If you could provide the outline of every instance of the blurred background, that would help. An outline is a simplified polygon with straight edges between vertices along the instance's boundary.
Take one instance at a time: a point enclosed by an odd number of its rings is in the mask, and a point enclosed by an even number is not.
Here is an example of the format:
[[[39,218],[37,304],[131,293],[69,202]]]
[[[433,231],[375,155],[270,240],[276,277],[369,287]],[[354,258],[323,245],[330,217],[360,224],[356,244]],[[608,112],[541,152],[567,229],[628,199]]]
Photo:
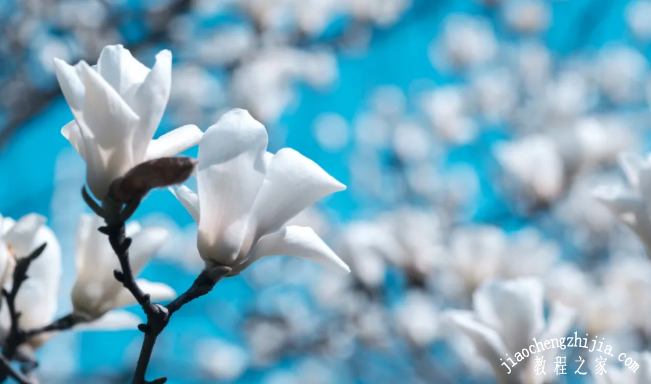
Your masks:
[[[182,308],[159,339],[149,377],[168,375],[171,383],[351,384],[362,383],[494,383],[494,374],[469,341],[445,323],[445,310],[472,308],[472,292],[486,280],[536,276],[544,282],[546,303],[561,302],[578,310],[576,329],[605,337],[616,351],[642,351],[651,347],[651,265],[639,240],[590,194],[595,186],[625,183],[616,158],[624,150],[643,154],[649,147],[649,57],[651,53],[651,0],[0,0],[0,213],[16,218],[33,211],[47,216],[63,247],[64,273],[59,311],[63,315],[70,310],[69,294],[74,280],[75,235],[79,214],[87,210],[79,193],[85,177],[85,164],[59,131],[72,117],[53,73],[52,58],[94,63],[104,45],[121,43],[149,67],[160,49],[170,49],[174,56],[172,95],[159,134],[188,123],[206,129],[231,107],[245,108],[268,128],[271,152],[287,146],[300,151],[349,187],[296,218],[315,229],[354,270],[349,276],[338,277],[307,261],[278,257],[260,261],[242,275],[221,282],[211,294]],[[134,369],[143,336],[135,331],[59,334],[39,352],[42,383],[127,383]],[[165,226],[172,237],[142,274],[184,292],[203,266],[195,247],[196,225],[169,191],[155,191],[144,201],[135,218],[145,226]],[[570,374],[559,383],[590,383],[593,378]]]

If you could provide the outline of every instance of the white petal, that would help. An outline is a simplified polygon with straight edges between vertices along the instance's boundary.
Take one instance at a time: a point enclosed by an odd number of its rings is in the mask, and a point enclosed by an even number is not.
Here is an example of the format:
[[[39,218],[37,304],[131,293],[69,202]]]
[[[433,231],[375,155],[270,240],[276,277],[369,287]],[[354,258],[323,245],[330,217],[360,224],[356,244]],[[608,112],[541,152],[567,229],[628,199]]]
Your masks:
[[[199,212],[200,208],[199,203],[199,198],[197,194],[185,185],[182,185],[175,188],[170,187],[169,189],[182,204],[198,224],[200,220],[200,216]]]
[[[84,160],[86,157],[84,138],[82,135],[81,129],[77,123],[76,120],[72,120],[62,128],[61,132],[63,136],[67,139]]]
[[[246,110],[236,109],[223,115],[218,122],[206,131],[199,145],[197,181],[200,206],[199,238],[198,243],[200,254],[204,260],[209,260],[228,265],[236,260],[241,248],[253,204],[264,178],[264,166],[265,150],[268,140],[267,132],[262,124],[253,119]]]
[[[139,324],[144,322],[136,315],[124,310],[114,310],[107,313],[98,319],[93,321],[76,325],[72,330],[79,331],[117,331],[127,329],[136,329]]]
[[[169,98],[171,87],[172,65],[172,53],[168,50],[163,50],[156,55],[156,63],[143,82],[133,95],[129,93],[125,95],[125,99],[141,119],[139,129],[135,132],[134,145],[134,151],[137,155],[138,161],[142,161],[146,156],[148,145],[161,121],[163,115]]]
[[[279,231],[262,237],[256,245],[250,258],[240,267],[235,270],[240,271],[253,262],[265,256],[278,255],[284,255],[300,257],[317,263],[338,273],[349,273],[350,269],[323,241],[310,227],[289,226]]]
[[[473,306],[480,320],[497,331],[505,341],[510,350],[517,351],[530,345],[531,339],[540,333],[544,325],[543,308],[543,287],[541,282],[534,278],[524,278],[507,281],[489,281],[481,285],[473,294]]]
[[[152,301],[164,301],[173,299],[178,295],[174,289],[163,283],[153,282],[143,279],[137,279],[136,282],[142,291],[150,295]],[[126,289],[122,289],[118,295],[115,302],[115,307],[117,308],[135,304],[136,301],[132,294]]]
[[[156,139],[151,141],[147,149],[146,160],[149,160],[164,157],[170,157],[178,154],[198,144],[203,136],[203,132],[195,125],[185,125],[169,132]]]
[[[125,49],[122,45],[113,45],[104,47],[100,54],[97,65],[97,71],[116,92],[122,95],[126,93],[134,87],[138,87],[144,81],[150,70],[133,57],[129,50]]]
[[[61,89],[66,100],[73,112],[81,113],[83,109],[85,88],[77,67],[70,66],[62,60],[55,58],[54,61],[54,69]]]
[[[37,233],[46,221],[45,217],[37,214],[28,214],[19,219],[5,235],[4,240],[7,244],[11,246],[15,257],[20,258],[28,256],[35,248],[42,244],[39,244],[32,248],[33,241]]]
[[[260,236],[277,231],[289,220],[318,200],[335,192],[345,190],[345,186],[336,180],[315,163],[293,149],[286,148],[279,151],[270,161],[265,179],[254,205],[251,218],[251,229],[256,231],[254,239],[258,239]]]
[[[158,250],[162,247],[169,237],[169,233],[165,228],[159,227],[149,227],[141,230],[133,236],[131,246],[129,252],[132,267],[135,277],[139,273]]]
[[[639,180],[639,173],[644,166],[646,162],[644,158],[638,154],[632,153],[624,153],[619,156],[618,161],[629,183],[632,187],[637,188]]]
[[[84,110],[82,120],[77,115],[77,121],[82,130],[87,129],[92,135],[93,139],[97,146],[92,153],[87,147],[87,155],[85,159],[88,165],[87,176],[89,187],[97,199],[103,199],[111,182],[125,173],[134,165],[134,156],[132,148],[133,132],[139,121],[138,117],[110,85],[95,71],[82,61],[80,65],[86,88],[84,103]]]
[[[492,329],[480,323],[474,319],[471,312],[465,311],[451,311],[446,314],[451,322],[459,328],[473,343],[478,351],[491,366],[496,376],[497,381],[501,384],[514,384],[518,383],[518,376],[515,371],[508,375],[509,370],[505,367],[501,365],[503,358],[509,353],[515,353],[506,349],[507,348],[500,338],[499,334]]]

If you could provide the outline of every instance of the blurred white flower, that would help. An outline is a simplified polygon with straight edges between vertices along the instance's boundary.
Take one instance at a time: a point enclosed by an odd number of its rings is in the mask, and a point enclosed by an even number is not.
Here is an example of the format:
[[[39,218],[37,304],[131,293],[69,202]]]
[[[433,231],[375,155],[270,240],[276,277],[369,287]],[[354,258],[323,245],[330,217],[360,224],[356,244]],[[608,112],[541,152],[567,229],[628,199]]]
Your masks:
[[[551,11],[548,2],[539,0],[513,0],[505,3],[505,18],[508,25],[513,29],[521,33],[530,33],[541,32],[549,27],[551,20]]]
[[[345,148],[349,140],[349,126],[346,120],[341,115],[334,113],[323,113],[317,117],[314,123],[314,136],[323,149],[332,152],[336,152]]]
[[[500,364],[505,358],[532,346],[534,337],[540,340],[563,337],[574,323],[575,311],[560,304],[554,304],[546,325],[543,308],[544,289],[541,281],[532,277],[506,281],[496,280],[486,282],[475,291],[473,298],[473,311],[448,311],[449,319],[472,340],[479,354],[490,363],[499,384],[523,383],[530,384],[541,384],[546,376],[533,374],[533,358],[521,362],[509,371]],[[552,349],[540,352],[546,360],[553,361],[553,354],[557,352]]]
[[[294,82],[299,81],[305,82],[315,87],[326,87],[336,80],[338,76],[338,70],[336,59],[332,53],[324,51],[316,52],[307,52],[288,47],[270,47],[261,50],[252,58],[238,68],[233,74],[231,85],[232,94],[236,101],[250,109],[255,117],[265,122],[274,122],[278,120],[286,108],[294,99]]]
[[[103,220],[96,215],[84,215],[80,216],[77,237],[76,263],[77,267],[77,278],[72,291],[73,312],[88,321],[99,319],[111,310],[136,303],[135,297],[114,278],[112,271],[120,269],[119,261],[110,245],[108,238],[96,230],[103,225]],[[161,247],[168,237],[167,231],[161,228],[149,228],[141,229],[138,223],[132,221],[127,226],[126,235],[134,240],[129,250],[130,260],[134,275],[137,276],[154,254]],[[171,299],[176,296],[175,291],[167,285],[160,283],[153,283],[139,278],[136,282],[144,292],[150,294],[152,299],[157,301]]]
[[[598,79],[604,93],[615,102],[625,102],[636,101],[644,96],[644,80],[648,70],[648,63],[646,58],[638,51],[632,48],[624,46],[616,46],[601,49],[598,60]]]
[[[475,67],[488,63],[494,58],[498,50],[498,42],[490,23],[487,19],[464,14],[450,14],[445,19],[440,41],[435,42],[430,49],[430,62],[436,67],[468,68]]]
[[[199,225],[197,243],[200,255],[208,267],[227,265],[233,267],[233,273],[238,273],[263,256],[272,255],[287,255],[303,257],[340,272],[350,272],[348,266],[308,227],[284,226],[289,220],[318,200],[332,193],[343,190],[345,186],[334,179],[315,163],[291,149],[282,149],[274,155],[266,151],[268,139],[264,126],[252,118],[246,110],[236,109],[227,113],[214,125],[208,128],[199,145],[199,167],[197,173],[198,194],[183,186],[176,189],[175,194]]]
[[[188,125],[168,133],[156,140],[152,140],[164,112],[170,94],[172,57],[170,51],[161,51],[156,57],[156,63],[151,70],[143,65],[120,45],[105,47],[99,57],[97,66],[91,67],[83,60],[73,67],[58,59],[54,59],[56,73],[63,93],[76,119],[62,128],[62,133],[87,163],[87,184],[97,199],[104,199],[111,182],[124,174],[134,166],[146,160],[175,155],[197,144],[203,134],[196,126]]]
[[[210,378],[222,381],[232,381],[237,379],[245,372],[248,367],[249,361],[248,353],[241,347],[215,339],[210,340],[203,340],[196,348],[196,355],[201,369],[210,376]]]
[[[648,22],[651,20],[651,2],[647,0],[638,0],[628,3],[625,12],[625,17],[629,27],[637,38],[643,41],[648,41],[651,37],[651,23]]]
[[[470,142],[476,137],[478,130],[476,123],[469,117],[469,107],[468,92],[459,86],[444,86],[424,95],[422,102],[422,107],[430,121],[436,133],[444,139],[456,144],[462,144]]]
[[[25,257],[44,243],[48,244],[42,254],[29,265],[29,278],[22,283],[16,298],[16,310],[21,313],[18,324],[24,329],[34,329],[48,325],[54,320],[58,307],[58,292],[62,270],[60,245],[53,231],[45,225],[46,218],[36,214],[29,214],[16,221],[10,218],[0,218],[0,239],[9,247],[9,258],[20,258]],[[3,329],[8,329],[11,323],[8,311],[7,305],[3,305],[0,311],[0,319]],[[49,338],[52,334],[42,334],[28,341],[32,347],[38,347]],[[6,263],[3,272],[7,273],[8,269]],[[3,278],[7,278],[6,274]]]
[[[620,185],[606,185],[598,187],[593,191],[594,197],[606,205],[615,216],[635,233],[651,256],[651,217],[649,213],[651,209],[647,198],[651,193],[651,161],[633,153],[625,153],[620,156],[619,161],[630,187],[626,188]]]
[[[473,80],[472,86],[474,101],[481,114],[491,123],[500,123],[505,121],[509,118],[511,113],[517,102],[517,96],[514,79],[509,71],[505,69],[500,69],[483,73],[475,77]]]
[[[408,292],[405,296],[402,303],[398,308],[395,315],[397,324],[400,329],[410,342],[419,347],[424,347],[433,342],[438,335],[439,325],[439,315],[438,310],[434,304],[434,298],[422,291],[414,290]]]
[[[551,270],[547,276],[545,282],[549,298],[576,310],[579,316],[578,324],[585,329],[590,335],[601,335],[608,332],[617,332],[629,326],[629,309],[626,295],[620,290],[598,285],[593,281],[592,277],[574,265],[565,263]]]
[[[530,192],[542,200],[551,201],[557,198],[563,192],[564,178],[564,162],[554,141],[546,136],[536,134],[517,141],[501,143],[495,146],[495,152],[497,159],[504,168],[515,177],[525,190]]]
[[[504,232],[500,228],[489,226],[467,226],[456,228],[451,234],[449,244],[449,259],[453,268],[465,284],[467,292],[472,292],[485,281],[499,277],[504,255],[507,245],[507,239]]]

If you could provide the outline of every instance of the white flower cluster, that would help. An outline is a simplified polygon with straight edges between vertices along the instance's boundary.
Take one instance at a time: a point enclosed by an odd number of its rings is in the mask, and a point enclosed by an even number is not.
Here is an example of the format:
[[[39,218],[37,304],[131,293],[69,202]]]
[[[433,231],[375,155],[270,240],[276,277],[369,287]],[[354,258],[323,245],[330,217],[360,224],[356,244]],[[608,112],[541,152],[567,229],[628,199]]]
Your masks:
[[[137,315],[115,309],[138,303],[146,310],[146,305],[127,283],[130,275],[137,276],[168,239],[168,231],[160,227],[143,228],[135,221],[129,222],[124,231],[127,241],[126,249],[107,233],[114,223],[109,208],[122,198],[114,186],[129,182],[130,175],[148,164],[168,164],[159,162],[198,144],[198,165],[195,173],[197,193],[184,186],[175,187],[172,191],[198,224],[197,248],[206,270],[227,267],[231,276],[238,274],[258,259],[271,255],[292,255],[317,262],[337,272],[346,273],[350,270],[310,227],[286,224],[319,199],[346,188],[312,161],[292,149],[284,148],[274,154],[266,151],[268,139],[265,127],[244,110],[236,109],[228,112],[204,132],[194,125],[187,125],[153,139],[167,105],[172,81],[172,54],[168,51],[161,51],[151,69],[140,63],[121,44],[102,49],[97,65],[91,66],[83,61],[71,66],[55,58],[56,75],[74,117],[61,131],[83,159],[87,167],[86,182],[95,198],[102,202],[101,208],[86,200],[97,214],[84,214],[79,219],[76,254],[77,277],[71,294],[72,314],[78,329],[119,329],[135,327],[140,321]],[[7,298],[8,305],[2,305],[2,332],[11,340],[15,327],[28,331],[48,326],[57,314],[58,288],[62,272],[61,249],[53,232],[46,225],[43,216],[30,214],[17,221],[0,217],[0,282],[3,286],[20,285],[16,298]],[[139,279],[134,283],[146,296],[146,302],[174,299],[177,293],[166,284]],[[23,260],[43,243],[46,249],[30,263],[26,281],[18,281]],[[148,168],[143,177],[160,178],[175,170]],[[52,331],[25,340],[33,347],[39,347]],[[109,226],[102,232],[97,230],[105,223]],[[137,180],[134,189],[147,181]],[[136,203],[144,196],[134,194]],[[130,266],[125,270],[125,256]]]

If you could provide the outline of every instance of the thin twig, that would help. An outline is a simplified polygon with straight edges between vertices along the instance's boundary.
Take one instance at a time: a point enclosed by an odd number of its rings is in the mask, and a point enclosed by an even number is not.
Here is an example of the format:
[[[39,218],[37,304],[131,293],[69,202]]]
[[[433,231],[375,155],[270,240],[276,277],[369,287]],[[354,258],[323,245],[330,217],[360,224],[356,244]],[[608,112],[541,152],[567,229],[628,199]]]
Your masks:
[[[2,366],[2,370],[9,376],[16,380],[20,384],[32,384],[30,380],[21,372],[15,369],[11,364],[10,360],[4,356],[0,354],[0,366]]]
[[[19,346],[26,341],[24,333],[19,324],[20,314],[16,309],[15,300],[22,284],[28,277],[27,273],[30,265],[34,260],[42,254],[48,244],[44,243],[32,252],[29,256],[18,259],[13,273],[13,279],[12,286],[10,291],[3,289],[2,293],[6,301],[11,321],[10,331],[2,350],[2,358],[9,363],[4,365],[0,371],[0,383],[5,381],[8,376],[16,377],[11,371],[15,371],[11,366],[10,362],[16,353]]]

